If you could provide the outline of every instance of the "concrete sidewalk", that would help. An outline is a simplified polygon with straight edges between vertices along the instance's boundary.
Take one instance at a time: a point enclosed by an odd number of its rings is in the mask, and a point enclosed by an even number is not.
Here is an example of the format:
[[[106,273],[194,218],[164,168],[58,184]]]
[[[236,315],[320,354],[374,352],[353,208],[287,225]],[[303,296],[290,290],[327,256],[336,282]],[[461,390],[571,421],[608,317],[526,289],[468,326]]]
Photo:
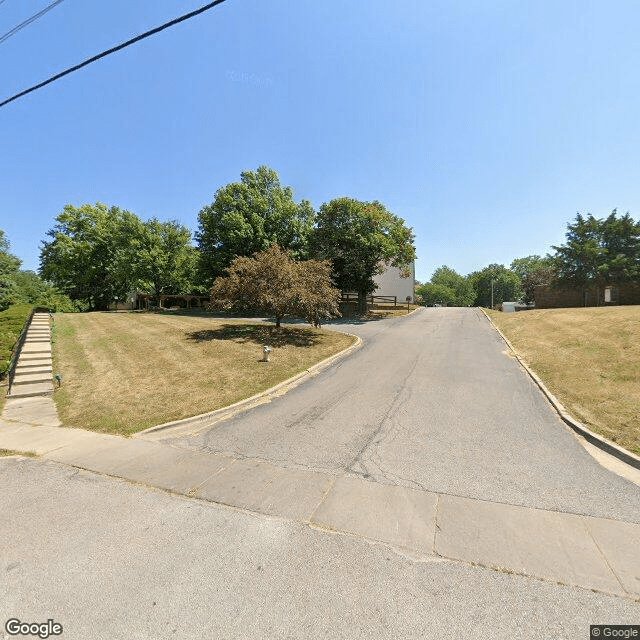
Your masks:
[[[279,467],[261,460],[187,450],[152,441],[125,438],[48,425],[37,425],[8,420],[6,410],[0,423],[0,448],[36,453],[45,459],[243,510],[295,520],[315,529],[341,533],[381,543],[417,558],[440,557],[634,599],[640,599],[640,524],[472,499],[367,481],[358,476]]]

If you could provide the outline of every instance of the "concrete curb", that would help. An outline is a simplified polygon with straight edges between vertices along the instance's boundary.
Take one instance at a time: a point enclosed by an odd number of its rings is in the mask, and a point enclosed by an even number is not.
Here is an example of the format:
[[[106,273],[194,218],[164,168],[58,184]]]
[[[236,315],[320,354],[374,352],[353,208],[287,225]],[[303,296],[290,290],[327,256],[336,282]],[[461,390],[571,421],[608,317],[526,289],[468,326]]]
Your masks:
[[[530,368],[507,338],[493,322],[486,312],[480,306],[480,309],[492,326],[505,342],[520,364],[541,390],[564,422],[572,429],[587,440],[588,442],[629,465],[640,470],[640,457],[624,449],[607,439],[591,431],[571,416],[566,409],[553,394],[549,391],[541,380]]]
[[[203,414],[154,426],[137,433],[132,437],[140,437],[148,434],[166,430],[176,427],[193,426],[203,423],[214,423],[268,401],[273,397],[279,396],[302,383],[306,378],[315,376],[321,371],[330,366],[336,361],[345,357],[361,347],[364,343],[360,337],[346,332],[339,332],[356,338],[356,342],[349,347],[327,358],[292,377],[262,392],[223,408]]]

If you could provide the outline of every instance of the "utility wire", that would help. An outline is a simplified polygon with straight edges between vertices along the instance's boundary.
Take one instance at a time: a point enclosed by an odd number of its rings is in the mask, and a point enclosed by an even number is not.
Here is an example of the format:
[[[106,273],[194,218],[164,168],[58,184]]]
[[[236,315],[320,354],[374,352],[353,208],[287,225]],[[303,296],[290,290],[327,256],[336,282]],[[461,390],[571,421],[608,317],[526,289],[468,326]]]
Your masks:
[[[40,11],[21,23],[16,26],[6,33],[0,37],[0,44],[25,27],[39,18],[52,9],[56,6],[60,4],[64,0],[56,0]],[[0,4],[5,1],[3,0]]]
[[[189,13],[185,14],[162,25],[137,36],[129,40],[90,58],[53,76],[48,79],[21,92],[1,102],[0,103],[0,108],[17,99],[49,84],[100,59],[118,51],[174,25],[203,13],[227,0],[215,0],[215,1],[205,5]]]

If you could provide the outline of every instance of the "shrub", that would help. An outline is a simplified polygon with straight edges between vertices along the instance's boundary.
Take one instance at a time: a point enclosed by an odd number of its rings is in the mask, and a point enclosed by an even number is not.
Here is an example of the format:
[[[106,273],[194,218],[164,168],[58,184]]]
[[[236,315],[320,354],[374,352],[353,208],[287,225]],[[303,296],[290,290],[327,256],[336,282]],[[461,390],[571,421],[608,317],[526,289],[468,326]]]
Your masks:
[[[26,305],[14,305],[5,310],[0,313],[0,378],[4,378],[8,373],[13,350],[32,309],[32,305]]]

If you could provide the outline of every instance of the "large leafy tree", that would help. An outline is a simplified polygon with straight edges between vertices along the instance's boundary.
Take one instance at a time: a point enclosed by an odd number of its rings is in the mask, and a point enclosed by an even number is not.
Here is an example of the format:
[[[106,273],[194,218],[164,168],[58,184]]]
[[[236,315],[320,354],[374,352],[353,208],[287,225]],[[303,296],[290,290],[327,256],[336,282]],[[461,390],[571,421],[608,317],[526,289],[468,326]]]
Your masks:
[[[549,284],[554,276],[554,262],[551,256],[530,255],[522,258],[514,259],[510,265],[510,269],[519,276],[521,285],[522,295],[522,301],[528,304],[534,301],[534,290],[537,285]]]
[[[536,254],[520,258],[514,259],[511,263],[510,270],[517,274],[522,281],[527,275],[544,267],[551,267],[553,264],[553,258],[548,255],[544,257]]]
[[[453,269],[445,265],[435,269],[430,282],[434,285],[447,288],[452,292],[445,304],[453,306],[468,306],[474,303],[475,293],[472,285],[468,278],[459,274]],[[442,304],[446,302],[439,302]]]
[[[416,295],[420,296],[421,301],[423,305],[428,306],[440,305],[449,306],[455,306],[455,293],[453,289],[446,285],[429,282],[420,285],[416,287]]]
[[[10,243],[6,236],[4,231],[0,228],[0,275],[12,274],[18,271],[21,265],[21,260],[10,252]]]
[[[574,221],[568,224],[565,244],[553,247],[554,251],[555,284],[582,287],[595,286],[599,288],[606,284],[638,280],[640,276],[640,223],[634,221],[628,212],[619,218],[616,209],[605,219],[597,219],[591,214],[584,216],[578,213]]]
[[[332,286],[330,275],[331,263],[313,260],[295,262],[288,251],[274,244],[265,250],[257,253],[252,257],[236,257],[226,270],[227,275],[216,279],[211,290],[211,306],[215,308],[244,312],[260,312],[275,316],[276,327],[280,328],[283,317],[287,315],[299,315],[307,318],[311,323],[319,327],[320,319],[339,315],[338,307],[340,292]]]
[[[191,235],[189,229],[175,221],[162,222],[153,218],[139,226],[139,233],[134,242],[134,253],[135,271],[141,287],[147,289],[154,295],[185,292],[192,290],[195,277],[197,250],[190,245]]]
[[[132,241],[140,232],[141,221],[133,214],[115,207],[108,207],[101,203],[94,205],[86,204],[76,208],[68,204],[57,217],[55,226],[47,234],[52,240],[43,242],[40,257],[40,275],[45,279],[52,282],[73,299],[85,301],[90,309],[105,310],[112,301],[122,299],[133,288],[136,278],[132,246]]]
[[[493,305],[508,301],[519,299],[521,291],[520,286],[520,279],[518,275],[504,266],[499,264],[492,264],[479,271],[474,272],[468,276],[475,292],[474,306],[490,307],[492,299],[492,290],[493,292]]]
[[[46,307],[54,311],[76,311],[77,308],[70,299],[50,283],[43,280],[32,270],[20,270],[21,260],[9,252],[10,245],[2,230],[0,230],[0,311],[4,310],[14,304],[28,304]]]
[[[409,278],[409,266],[416,257],[413,230],[406,226],[403,219],[391,213],[379,201],[363,202],[350,198],[342,197],[321,205],[310,239],[311,254],[316,258],[332,260],[334,282],[343,291],[354,291],[358,293],[358,306],[360,313],[366,310],[366,296],[376,290],[374,276],[383,272],[386,263],[406,271]]]
[[[143,288],[157,295],[168,292],[179,293],[191,290],[196,258],[189,230],[174,221],[163,222],[153,219],[145,223],[136,214],[98,203],[94,205],[85,204],[77,208],[68,204],[56,219],[56,225],[48,233],[51,240],[42,244],[40,259],[40,273],[43,278],[53,283],[74,300],[83,300],[90,309],[105,310],[111,302],[124,299],[134,289]]]
[[[3,230],[0,230],[0,312],[6,309],[12,304],[18,301],[19,297],[18,287],[16,286],[15,277],[19,271],[21,263],[20,259],[10,252],[10,244]]]
[[[52,311],[69,312],[75,312],[83,309],[82,305],[76,304],[67,296],[58,290],[55,286],[39,277],[38,274],[30,270],[21,270],[15,274],[13,280],[17,290],[17,302],[35,305],[48,308]]]
[[[313,222],[314,212],[309,202],[305,200],[295,203],[291,187],[282,187],[275,171],[263,165],[256,170],[242,172],[240,182],[230,183],[216,192],[213,202],[201,210],[198,217],[199,227],[195,235],[200,253],[199,277],[207,287],[226,269],[237,256],[251,256],[275,243],[290,251],[294,259],[303,259],[308,257],[307,239]]]

